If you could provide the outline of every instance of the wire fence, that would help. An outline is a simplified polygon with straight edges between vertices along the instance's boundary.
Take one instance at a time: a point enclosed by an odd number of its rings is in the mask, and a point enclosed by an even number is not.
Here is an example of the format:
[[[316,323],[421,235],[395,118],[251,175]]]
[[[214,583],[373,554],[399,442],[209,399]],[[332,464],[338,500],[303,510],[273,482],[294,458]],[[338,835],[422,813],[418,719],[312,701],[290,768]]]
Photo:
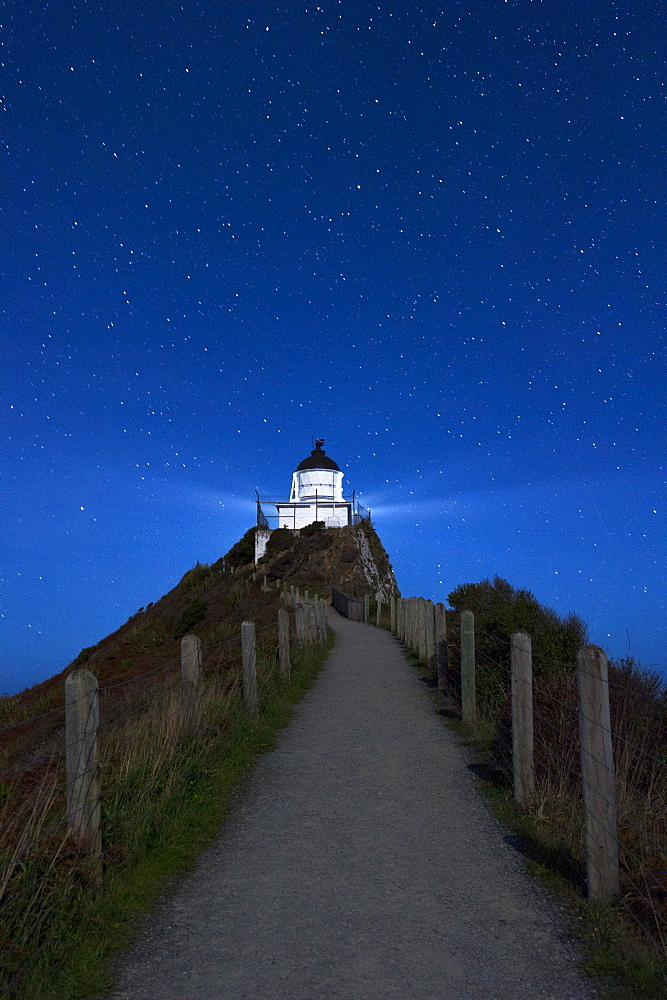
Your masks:
[[[284,600],[277,620],[256,627],[247,622],[230,635],[206,645],[190,633],[181,642],[181,656],[114,683],[100,685],[85,667],[70,672],[65,684],[65,703],[0,728],[0,923],[3,927],[3,961],[0,963],[0,994],[35,954],[41,943],[54,934],[60,913],[75,913],[86,896],[94,895],[107,873],[133,860],[152,835],[158,839],[161,827],[182,796],[192,794],[206,778],[211,757],[231,744],[236,727],[245,726],[249,717],[257,717],[273,700],[289,677],[292,662],[327,639],[324,601]],[[248,687],[254,685],[256,701],[254,711],[249,710]],[[252,660],[245,632],[252,631]],[[228,623],[219,628],[233,632]]]
[[[513,790],[517,802],[537,819],[553,864],[592,899],[611,902],[629,918],[638,935],[667,958],[667,692],[659,679],[626,663],[608,663],[599,647],[584,646],[571,661],[538,649],[532,654],[530,636],[520,632],[510,636],[478,628],[470,612],[447,612],[446,632],[437,637],[438,608],[445,608],[422,598],[396,599],[378,624],[391,629],[430,674],[459,716],[471,724],[484,723],[484,731],[492,730],[490,753],[494,778]],[[529,659],[529,673],[519,677],[513,645]],[[466,719],[465,690],[472,685],[472,710]],[[469,631],[461,619],[470,615]],[[592,700],[585,691],[596,691]],[[519,709],[525,704],[524,721]]]

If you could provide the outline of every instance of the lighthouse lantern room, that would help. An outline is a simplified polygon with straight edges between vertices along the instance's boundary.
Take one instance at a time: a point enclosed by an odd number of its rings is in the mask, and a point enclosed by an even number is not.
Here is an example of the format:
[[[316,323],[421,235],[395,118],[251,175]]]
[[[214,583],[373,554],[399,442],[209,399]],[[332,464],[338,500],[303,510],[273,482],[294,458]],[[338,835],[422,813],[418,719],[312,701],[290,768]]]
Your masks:
[[[316,440],[315,446],[310,455],[299,464],[293,475],[289,502],[277,503],[279,528],[299,529],[316,521],[323,521],[326,527],[341,527],[352,523],[352,503],[343,499],[342,485],[343,475],[338,466],[325,452],[323,448],[324,440]]]

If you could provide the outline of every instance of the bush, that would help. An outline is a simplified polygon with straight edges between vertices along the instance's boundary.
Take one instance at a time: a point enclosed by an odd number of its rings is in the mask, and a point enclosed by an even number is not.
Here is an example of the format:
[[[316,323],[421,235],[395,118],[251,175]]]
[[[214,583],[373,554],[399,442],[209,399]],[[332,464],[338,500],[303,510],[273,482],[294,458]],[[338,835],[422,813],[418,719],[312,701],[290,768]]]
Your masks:
[[[529,590],[515,588],[504,579],[496,576],[493,581],[486,579],[476,584],[462,584],[448,595],[448,600],[454,611],[471,610],[475,616],[475,627],[478,703],[482,715],[496,717],[507,699],[510,687],[510,639],[513,632],[520,630],[528,632],[532,640],[534,676],[545,678],[560,672],[564,665],[572,668],[578,650],[587,640],[585,623],[572,613],[562,619],[554,610],[540,604]]]
[[[200,598],[195,598],[188,606],[181,615],[176,624],[174,635],[174,639],[179,639],[188,633],[193,626],[205,618],[207,609],[207,604]]]
[[[260,561],[266,559],[267,561],[289,548],[293,545],[297,537],[291,529],[285,528],[279,528],[273,530],[268,540],[265,556]]]
[[[195,566],[184,575],[180,582],[180,586],[187,591],[197,596],[201,596],[208,587],[219,578],[220,568],[197,562]],[[254,545],[253,547],[253,557],[254,555]]]
[[[224,558],[224,562],[231,568],[237,569],[250,563],[254,563],[255,553],[255,540],[256,526],[251,527],[242,537],[229,551]]]
[[[316,533],[325,529],[325,521],[315,521],[308,525],[307,525],[300,530],[301,537],[308,537]]]
[[[95,651],[96,647],[94,646],[90,646],[82,649],[75,659],[69,664],[69,668],[74,669],[81,667],[87,662]]]

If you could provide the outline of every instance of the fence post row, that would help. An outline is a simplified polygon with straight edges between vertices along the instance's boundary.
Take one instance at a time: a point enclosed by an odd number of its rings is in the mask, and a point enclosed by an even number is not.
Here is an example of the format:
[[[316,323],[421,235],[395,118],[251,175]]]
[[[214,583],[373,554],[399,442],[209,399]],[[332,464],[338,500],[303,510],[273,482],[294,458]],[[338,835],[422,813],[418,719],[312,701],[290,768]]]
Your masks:
[[[379,627],[381,622],[381,616],[382,602],[379,592],[376,596],[376,626]]]
[[[597,901],[606,901],[618,894],[620,887],[616,812],[607,661],[604,651],[597,646],[589,645],[580,650],[576,658],[582,788],[584,810],[588,898]],[[532,645],[530,634],[518,630],[511,637],[512,748],[514,798],[525,805],[535,793]],[[391,628],[407,648],[417,652],[430,666],[434,656],[439,690],[445,690],[447,685],[448,655],[445,607],[427,600],[413,597],[390,599]],[[474,615],[469,609],[460,613],[461,713],[464,722],[471,724],[477,720],[476,693]]]
[[[99,724],[99,695],[97,678],[84,667],[70,673],[65,682],[66,736],[66,790],[68,827],[71,836],[81,844],[87,844],[92,855],[101,855],[101,815],[100,786],[97,762],[97,739]]]
[[[369,616],[370,598],[367,593],[364,597],[364,622],[367,623],[369,622]]]
[[[618,850],[614,782],[614,770],[611,739],[607,657],[599,646],[589,645],[580,649],[576,659],[576,676],[579,701],[579,724],[582,788],[584,807],[588,898],[600,901],[608,900],[619,892]]]
[[[258,708],[256,661],[256,630],[254,622],[243,622],[241,626],[242,655],[243,696],[245,708],[252,718],[256,719],[259,713]]]
[[[468,610],[463,610],[460,617],[461,639],[461,682],[462,716],[463,721],[467,723],[474,723],[476,719],[475,659],[474,620],[474,613]]]
[[[533,693],[532,680],[532,644],[530,635],[523,631],[517,631],[511,635],[511,692],[512,714],[513,780],[514,799],[520,803],[526,803],[533,795],[535,790],[534,769]]]
[[[202,652],[201,639],[193,634],[187,634],[181,641],[181,712],[182,724],[185,731],[190,733],[196,731],[200,726],[202,715]]]

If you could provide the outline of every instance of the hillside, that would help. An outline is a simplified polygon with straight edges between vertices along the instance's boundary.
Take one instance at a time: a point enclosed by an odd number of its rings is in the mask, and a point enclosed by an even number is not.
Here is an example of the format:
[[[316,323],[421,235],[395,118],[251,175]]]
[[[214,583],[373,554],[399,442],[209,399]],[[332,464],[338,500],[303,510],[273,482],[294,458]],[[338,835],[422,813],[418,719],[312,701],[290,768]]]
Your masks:
[[[145,695],[179,669],[180,639],[189,630],[199,635],[205,648],[237,637],[242,620],[253,620],[259,629],[276,619],[279,600],[275,587],[262,590],[264,573],[270,585],[279,580],[328,598],[333,584],[354,596],[381,593],[384,600],[398,592],[389,559],[375,530],[366,521],[363,525],[319,530],[311,525],[299,535],[287,530],[273,532],[268,550],[255,573],[253,527],[225,555],[211,565],[196,564],[166,595],[136,612],[119,629],[84,650],[59,674],[14,696],[0,699],[0,772],[7,776],[19,766],[23,772],[27,759],[35,762],[30,784],[40,780],[40,762],[45,759],[61,738],[63,720],[59,710],[62,706],[64,680],[71,670],[84,665],[96,675],[105,700],[122,696],[125,701],[132,695],[134,678],[140,678],[141,695]],[[204,651],[204,668],[215,661],[216,650]],[[36,724],[23,724],[37,716]],[[124,686],[114,694],[119,683]]]
[[[119,903],[115,895],[138,885],[146,907],[166,877],[176,874],[216,835],[231,792],[256,754],[265,751],[325,659],[330,642],[321,635],[299,642],[294,612],[289,612],[289,664],[278,657],[279,587],[266,585],[254,564],[254,538],[252,529],[214,565],[195,565],[166,595],[136,612],[122,627],[83,651],[60,674],[15,696],[0,698],[0,922],[1,926],[0,996],[4,998],[65,996],[51,989],[51,978],[79,961],[78,940],[88,940],[95,958],[82,957],[79,969],[84,980],[98,967],[100,954],[109,952],[108,938],[121,942],[135,915],[134,890]],[[278,541],[280,550],[262,566],[271,580],[278,580],[277,561],[286,578],[325,596],[327,578],[369,586],[368,580],[392,584],[385,553],[373,531],[350,531],[344,540],[316,528]],[[81,741],[73,730],[72,715],[65,719],[65,680],[80,666],[94,674],[99,686],[99,727],[95,725],[96,763],[89,772],[99,784],[95,809],[100,811],[101,852],[72,835],[66,796],[66,760],[75,758]],[[202,666],[194,715],[184,710],[180,639],[190,632],[201,638]],[[241,622],[255,623],[256,717],[248,713],[241,648]],[[351,570],[350,555],[362,564],[357,576]],[[85,723],[97,717],[97,707],[89,708]],[[96,992],[87,987],[76,996]]]
[[[367,594],[374,598],[379,593],[385,603],[392,596],[398,596],[398,590],[389,558],[375,530],[368,521],[363,521],[359,526],[326,529],[318,523],[301,530],[301,536],[294,540],[294,532],[281,528],[272,533],[265,556],[260,560],[259,568],[269,581],[279,580],[330,597],[332,584],[352,596],[361,597]]]

